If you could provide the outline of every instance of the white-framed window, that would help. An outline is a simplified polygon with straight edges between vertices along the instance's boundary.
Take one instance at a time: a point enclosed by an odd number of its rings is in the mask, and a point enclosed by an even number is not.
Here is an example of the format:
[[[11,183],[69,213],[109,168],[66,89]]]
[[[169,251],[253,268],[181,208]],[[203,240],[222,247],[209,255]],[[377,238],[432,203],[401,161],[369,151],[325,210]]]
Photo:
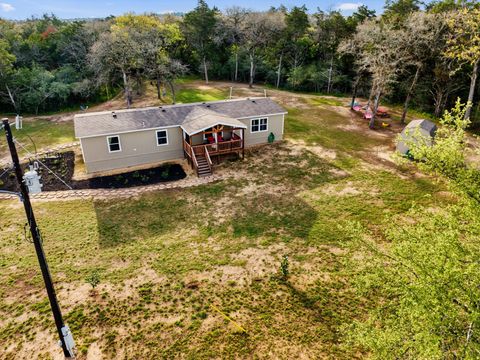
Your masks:
[[[107,137],[107,141],[108,149],[110,153],[122,151],[121,150],[120,136],[116,135],[112,135],[114,136],[109,136]]]
[[[263,132],[268,130],[268,118],[259,118],[257,119],[252,119],[251,122],[251,131],[252,133],[257,132]]]
[[[169,145],[168,144],[168,135],[167,130],[157,130],[156,132],[156,136],[157,146]]]

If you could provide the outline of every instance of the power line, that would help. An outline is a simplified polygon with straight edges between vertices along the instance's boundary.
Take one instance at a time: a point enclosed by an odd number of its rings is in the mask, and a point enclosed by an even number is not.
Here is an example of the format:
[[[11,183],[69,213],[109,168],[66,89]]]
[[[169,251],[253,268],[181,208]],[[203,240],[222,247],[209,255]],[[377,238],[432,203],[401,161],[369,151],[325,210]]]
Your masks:
[[[52,278],[50,273],[43,248],[41,235],[38,228],[31,203],[27,186],[23,180],[24,176],[20,163],[14,139],[7,119],[3,119],[3,123],[6,133],[6,137],[13,163],[16,177],[21,192],[16,195],[20,196],[24,207],[37,257],[46,289],[58,334],[60,341],[60,345],[66,358],[73,358],[75,345],[72,334],[68,326],[64,322],[55,291]]]
[[[0,178],[5,174],[13,169],[13,168],[11,165],[10,167],[6,169],[3,173],[0,174]]]
[[[26,151],[27,153],[28,154],[32,156],[43,166],[51,173],[57,178],[66,186],[71,190],[73,190],[73,188],[69,185],[59,176],[52,170],[40,160],[39,160],[37,155],[35,154],[33,154],[26,149],[24,145],[21,144],[18,140],[14,139],[15,144],[16,143]]]

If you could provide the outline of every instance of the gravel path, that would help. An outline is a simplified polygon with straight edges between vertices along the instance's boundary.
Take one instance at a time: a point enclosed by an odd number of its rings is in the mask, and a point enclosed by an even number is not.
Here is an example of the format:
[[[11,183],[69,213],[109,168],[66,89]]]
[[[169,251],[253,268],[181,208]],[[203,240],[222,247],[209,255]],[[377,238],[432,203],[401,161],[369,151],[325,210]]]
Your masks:
[[[115,189],[88,189],[74,190],[56,191],[44,192],[30,196],[32,200],[65,200],[88,199],[99,199],[122,198],[134,197],[152,191],[169,189],[186,188],[206,184],[223,179],[223,177],[219,175],[212,175],[212,176],[201,178],[193,177],[188,177],[182,180],[129,188]],[[0,200],[6,200],[17,199],[16,195],[4,194],[0,194]]]

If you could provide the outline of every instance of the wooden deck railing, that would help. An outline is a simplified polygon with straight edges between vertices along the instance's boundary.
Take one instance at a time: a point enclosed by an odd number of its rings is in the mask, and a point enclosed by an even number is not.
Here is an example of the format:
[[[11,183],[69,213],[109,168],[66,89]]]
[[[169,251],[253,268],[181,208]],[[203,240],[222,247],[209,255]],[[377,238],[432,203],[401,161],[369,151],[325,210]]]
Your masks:
[[[236,151],[243,149],[243,139],[237,139],[235,140],[230,140],[211,144],[193,145],[192,147],[195,149],[199,148],[203,149],[207,149],[210,155],[218,155]]]
[[[197,172],[198,172],[198,163],[197,158],[195,152],[192,152],[192,158],[194,166]]]
[[[209,165],[210,170],[212,173],[212,168],[213,164],[209,153],[208,148],[205,147],[205,153],[207,161]]]
[[[186,156],[190,161],[195,170],[198,174],[198,156],[205,157],[209,166],[211,172],[213,172],[213,163],[211,157],[213,155],[219,155],[226,154],[232,152],[237,152],[243,149],[243,139],[235,139],[212,144],[190,145],[187,141],[183,140],[183,146]]]

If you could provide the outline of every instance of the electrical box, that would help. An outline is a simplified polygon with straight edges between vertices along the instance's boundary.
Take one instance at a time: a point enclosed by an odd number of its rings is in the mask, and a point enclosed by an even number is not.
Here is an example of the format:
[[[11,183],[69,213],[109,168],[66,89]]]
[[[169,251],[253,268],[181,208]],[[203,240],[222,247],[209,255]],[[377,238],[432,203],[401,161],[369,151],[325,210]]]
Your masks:
[[[18,130],[22,129],[22,125],[23,117],[18,115],[18,113],[15,118],[15,126],[17,130]]]
[[[25,183],[28,188],[29,194],[36,194],[41,192],[42,190],[42,186],[43,186],[40,182],[41,176],[39,176],[37,172],[33,167],[34,166],[30,166],[30,170],[25,173],[24,175],[24,179]]]
[[[75,347],[75,342],[73,338],[73,335],[70,330],[68,326],[69,325],[64,325],[61,330],[62,330],[62,333],[65,345],[71,356],[74,357]]]

